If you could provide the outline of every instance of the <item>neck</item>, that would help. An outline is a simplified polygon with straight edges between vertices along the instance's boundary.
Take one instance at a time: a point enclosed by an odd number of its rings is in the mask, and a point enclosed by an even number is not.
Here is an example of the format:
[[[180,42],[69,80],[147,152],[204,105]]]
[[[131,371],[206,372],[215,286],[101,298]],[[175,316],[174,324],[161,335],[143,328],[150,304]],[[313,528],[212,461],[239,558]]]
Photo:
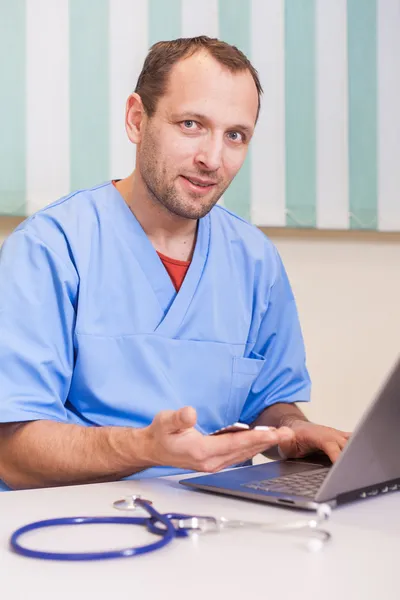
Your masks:
[[[192,219],[186,219],[172,213],[150,195],[138,171],[134,171],[130,176],[117,182],[116,187],[137,219],[156,250],[166,255],[179,260],[190,260],[194,251],[197,229],[197,221]]]

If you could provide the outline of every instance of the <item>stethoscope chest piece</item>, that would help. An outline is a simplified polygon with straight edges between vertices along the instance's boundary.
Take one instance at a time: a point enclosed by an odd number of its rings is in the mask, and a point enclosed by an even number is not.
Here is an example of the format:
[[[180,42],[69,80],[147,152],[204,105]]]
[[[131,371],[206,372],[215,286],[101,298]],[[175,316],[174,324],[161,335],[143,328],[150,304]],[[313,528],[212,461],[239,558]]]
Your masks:
[[[130,495],[118,500],[113,502],[113,507],[118,510],[127,511],[134,511],[139,509],[144,507],[137,502],[140,500],[148,505],[152,505],[154,503],[148,499],[144,499],[139,495]]]

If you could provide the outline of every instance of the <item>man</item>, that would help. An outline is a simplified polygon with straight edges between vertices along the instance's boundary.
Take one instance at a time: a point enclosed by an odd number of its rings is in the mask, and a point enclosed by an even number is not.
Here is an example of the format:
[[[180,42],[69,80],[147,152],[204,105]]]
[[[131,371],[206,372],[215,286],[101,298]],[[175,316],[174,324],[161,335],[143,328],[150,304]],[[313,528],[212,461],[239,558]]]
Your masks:
[[[0,270],[0,478],[13,489],[121,479],[125,477],[169,474],[184,470],[214,471],[247,461],[257,454],[278,447],[284,455],[294,457],[322,448],[334,462],[346,442],[348,434],[308,422],[294,402],[308,400],[310,386],[294,299],[282,264],[274,247],[259,230],[216,204],[243,163],[257,120],[262,92],[256,71],[241,52],[225,43],[204,37],[156,43],[147,57],[135,91],[127,101],[125,130],[137,149],[136,169],[128,178],[75,193],[40,211],[22,223],[3,245]],[[272,427],[213,437],[208,433],[236,421]]]

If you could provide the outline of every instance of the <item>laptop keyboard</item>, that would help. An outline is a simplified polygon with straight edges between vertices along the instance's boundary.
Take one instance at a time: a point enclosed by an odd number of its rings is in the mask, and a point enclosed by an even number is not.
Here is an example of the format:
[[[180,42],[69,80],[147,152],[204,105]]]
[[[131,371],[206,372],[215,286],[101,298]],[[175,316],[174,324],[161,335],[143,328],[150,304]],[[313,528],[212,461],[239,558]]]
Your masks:
[[[329,471],[329,468],[318,468],[318,470],[292,474],[271,479],[262,480],[249,482],[241,485],[244,487],[267,492],[272,492],[291,495],[303,496],[313,498],[317,493]]]

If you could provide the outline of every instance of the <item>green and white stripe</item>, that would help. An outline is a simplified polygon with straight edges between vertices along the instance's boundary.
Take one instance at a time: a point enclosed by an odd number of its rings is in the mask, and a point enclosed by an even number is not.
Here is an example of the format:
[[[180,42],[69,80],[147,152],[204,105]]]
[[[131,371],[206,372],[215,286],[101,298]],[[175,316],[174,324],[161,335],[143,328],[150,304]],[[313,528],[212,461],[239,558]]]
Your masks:
[[[109,10],[110,28],[109,96],[110,106],[109,134],[110,144],[110,165],[108,176],[116,179],[125,177],[132,170],[135,163],[135,148],[128,139],[125,129],[125,107],[127,98],[132,92],[143,65],[148,49],[148,25],[149,19],[147,3],[128,0],[113,0]]]
[[[350,227],[357,229],[365,226],[376,229],[377,224],[377,88],[376,59],[376,0],[348,0],[347,8],[348,30],[349,100],[349,185]]]
[[[285,44],[285,26],[284,3],[273,0],[252,0],[252,38],[251,57],[258,70],[264,91],[262,106],[252,144],[251,169],[252,192],[251,199],[251,216],[254,223],[264,224],[268,223],[284,227],[286,223],[285,206]]]
[[[378,200],[378,226],[380,230],[387,230],[400,229],[400,2],[396,0],[378,1],[377,24],[377,37],[378,103],[378,161],[377,165],[379,185]]]
[[[110,162],[109,123],[110,116],[109,93],[110,89],[109,68],[109,0],[69,0],[70,112],[70,188],[75,189],[90,186],[93,181],[101,181],[109,170]]]
[[[26,66],[26,29],[25,6],[24,0],[15,0],[11,3],[7,0],[0,0],[0,79],[1,83],[0,106],[0,213],[7,213],[11,212],[16,215],[25,215],[26,209],[26,109],[25,103],[27,83]]]
[[[235,44],[246,53],[258,69],[265,92],[261,114],[248,158],[223,200],[228,207],[261,226],[304,226],[339,229],[366,228],[400,231],[400,0],[201,0],[0,0],[0,73],[3,88],[0,97],[0,214],[29,214],[71,190],[126,176],[134,166],[135,152],[125,134],[124,113],[126,99],[133,90],[149,46],[160,39],[206,34]]]
[[[323,3],[318,2],[316,6],[316,169],[316,223],[319,228],[347,228],[349,223],[349,191],[348,187],[349,175],[348,110],[347,42],[347,12],[346,0],[329,0]]]
[[[315,56],[315,0],[286,0],[285,7],[285,137],[286,159],[286,219],[288,227],[298,224],[314,228],[316,222],[316,151]]]
[[[193,37],[201,35],[207,35],[210,37],[219,37],[218,0],[182,0],[182,29],[181,33],[182,37]]]
[[[70,189],[70,148],[69,53],[68,0],[37,0],[26,4],[26,113],[27,117],[26,140],[26,212],[30,214],[41,208],[45,204],[57,198]]]

